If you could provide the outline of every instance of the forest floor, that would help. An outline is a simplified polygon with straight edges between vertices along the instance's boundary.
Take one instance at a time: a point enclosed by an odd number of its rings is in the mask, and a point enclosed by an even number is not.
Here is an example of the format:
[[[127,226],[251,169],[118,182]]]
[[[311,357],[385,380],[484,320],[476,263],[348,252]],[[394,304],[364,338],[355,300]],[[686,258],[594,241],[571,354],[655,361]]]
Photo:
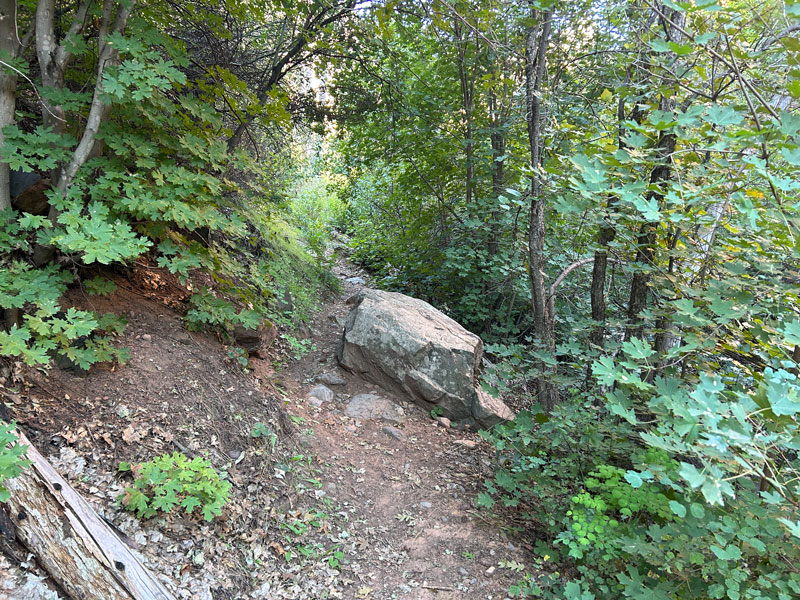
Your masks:
[[[491,447],[475,433],[442,429],[424,410],[337,367],[335,351],[349,307],[345,303],[367,277],[342,259],[333,267],[343,286],[343,293],[327,299],[308,328],[306,341],[282,335],[266,360],[252,359],[252,369],[242,370],[214,336],[185,331],[173,282],[158,269],[141,270],[138,277],[118,281],[118,290],[110,296],[88,298],[78,293],[70,300],[81,307],[124,314],[130,323],[118,343],[131,349],[130,362],[118,368],[95,366],[86,378],[53,368],[47,375],[30,369],[18,372],[12,412],[32,441],[181,599],[337,598],[440,600],[460,598],[501,599],[532,557],[525,546],[474,510],[474,499],[489,474]],[[174,513],[140,521],[117,503],[131,477],[117,472],[120,461],[141,462],[173,450],[209,458],[216,468],[227,471],[233,487],[222,516],[208,522]],[[350,396],[375,391],[395,401],[405,410],[406,422],[396,425],[347,417],[342,410]],[[322,373],[339,376],[345,382],[330,386],[336,397],[319,404],[306,396]],[[264,434],[253,438],[254,427]]]

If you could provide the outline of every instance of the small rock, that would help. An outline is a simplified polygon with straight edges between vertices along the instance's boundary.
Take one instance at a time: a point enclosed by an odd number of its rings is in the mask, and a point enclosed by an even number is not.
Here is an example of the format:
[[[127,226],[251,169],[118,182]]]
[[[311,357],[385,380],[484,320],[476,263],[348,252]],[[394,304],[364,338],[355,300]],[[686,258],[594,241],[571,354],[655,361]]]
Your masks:
[[[447,429],[451,428],[451,421],[447,418],[442,416],[438,416],[436,419],[438,425]]]
[[[496,568],[495,566],[492,566],[485,570],[486,575],[490,576],[495,572]]]
[[[391,401],[385,398],[372,393],[355,395],[348,403],[345,410],[345,414],[351,418],[375,420],[380,420],[396,424],[402,424],[406,419],[403,409],[398,406]]]
[[[477,447],[477,443],[475,441],[466,439],[458,439],[460,440],[456,440],[452,443],[471,449],[473,449]]]
[[[317,397],[312,396],[308,398],[308,404],[313,407],[319,408],[323,405],[323,401]]]
[[[458,572],[464,577],[468,577],[469,575],[468,571],[463,567],[459,567]]]
[[[311,390],[307,395],[309,402],[314,398],[318,399],[320,403],[329,402],[333,400],[335,396],[334,392],[326,386],[322,385],[318,385]]]
[[[347,383],[345,379],[339,375],[334,373],[326,373],[328,372],[319,374],[315,378],[315,382],[322,384],[335,386],[344,385]]]
[[[367,282],[361,277],[355,276],[357,277],[351,277],[346,279],[347,282],[353,284],[359,285],[363,285]]]
[[[142,336],[142,340],[146,341],[150,341],[152,340],[152,336],[149,334],[143,334]]]
[[[382,428],[382,432],[397,440],[402,442],[406,440],[406,435],[401,431],[395,427],[391,426],[385,426]]]
[[[427,501],[422,501],[424,502],[420,502],[420,507],[426,509],[431,509],[432,507],[432,503]]]

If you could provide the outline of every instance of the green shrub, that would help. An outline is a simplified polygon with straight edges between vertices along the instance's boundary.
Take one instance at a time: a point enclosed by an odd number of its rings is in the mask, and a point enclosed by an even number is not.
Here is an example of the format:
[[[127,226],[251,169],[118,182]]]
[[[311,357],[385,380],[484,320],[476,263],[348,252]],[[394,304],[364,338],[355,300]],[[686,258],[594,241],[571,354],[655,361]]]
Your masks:
[[[531,528],[545,538],[536,543],[537,554],[550,556],[570,578],[554,572],[524,579],[511,590],[519,596],[589,600],[594,598],[685,599],[796,598],[800,592],[800,573],[796,566],[800,550],[800,525],[797,514],[800,467],[798,456],[800,389],[796,376],[780,369],[767,368],[753,390],[704,374],[694,384],[667,376],[649,383],[641,377],[646,372],[630,356],[621,363],[606,359],[595,364],[595,374],[610,384],[605,406],[563,405],[548,416],[540,412],[521,413],[515,421],[484,434],[497,448],[500,465],[477,504],[492,509],[497,503],[518,509]]]
[[[124,462],[119,465],[119,471],[131,471],[134,475],[134,485],[126,489],[121,499],[122,506],[144,518],[156,515],[158,511],[169,512],[178,507],[185,509],[186,513],[191,514],[198,508],[204,520],[209,521],[221,514],[222,506],[228,501],[231,484],[213,468],[208,460],[198,457],[191,460],[181,453],[175,452],[171,455],[165,454],[151,461],[134,466]]]

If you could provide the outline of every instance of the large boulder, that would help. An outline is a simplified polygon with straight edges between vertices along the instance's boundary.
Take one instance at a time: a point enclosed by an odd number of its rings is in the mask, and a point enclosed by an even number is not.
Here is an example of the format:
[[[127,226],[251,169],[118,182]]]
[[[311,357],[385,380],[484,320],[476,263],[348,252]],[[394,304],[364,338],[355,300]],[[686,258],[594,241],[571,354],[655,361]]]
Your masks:
[[[347,302],[353,305],[337,350],[337,359],[342,366],[387,389],[410,396],[414,401],[429,410],[437,406],[441,414],[458,425],[489,427],[514,416],[504,404],[481,391],[477,379],[483,349],[482,340],[424,301],[397,293],[365,289]]]

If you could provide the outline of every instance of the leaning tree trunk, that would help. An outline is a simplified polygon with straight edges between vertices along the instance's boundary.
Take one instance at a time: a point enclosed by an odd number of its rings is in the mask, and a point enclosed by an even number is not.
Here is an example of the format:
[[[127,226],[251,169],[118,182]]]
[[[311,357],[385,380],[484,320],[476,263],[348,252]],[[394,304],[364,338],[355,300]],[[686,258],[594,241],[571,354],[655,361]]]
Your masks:
[[[531,18],[537,24],[529,27],[526,33],[526,52],[525,63],[527,126],[529,139],[531,168],[531,200],[529,216],[529,275],[531,291],[535,337],[542,349],[552,352],[554,348],[554,316],[548,308],[548,301],[544,276],[544,240],[545,234],[542,172],[543,154],[541,96],[546,69],[546,56],[551,30],[552,11],[531,10]],[[539,360],[540,374],[537,383],[539,400],[544,410],[550,412],[558,402],[558,388],[552,380],[553,370]]]
[[[19,443],[28,446],[27,458],[32,464],[18,476],[2,482],[11,494],[7,504],[17,537],[58,585],[74,599],[89,600],[175,600],[172,595],[136,558],[127,546],[87,503],[58,473],[19,431]]]

